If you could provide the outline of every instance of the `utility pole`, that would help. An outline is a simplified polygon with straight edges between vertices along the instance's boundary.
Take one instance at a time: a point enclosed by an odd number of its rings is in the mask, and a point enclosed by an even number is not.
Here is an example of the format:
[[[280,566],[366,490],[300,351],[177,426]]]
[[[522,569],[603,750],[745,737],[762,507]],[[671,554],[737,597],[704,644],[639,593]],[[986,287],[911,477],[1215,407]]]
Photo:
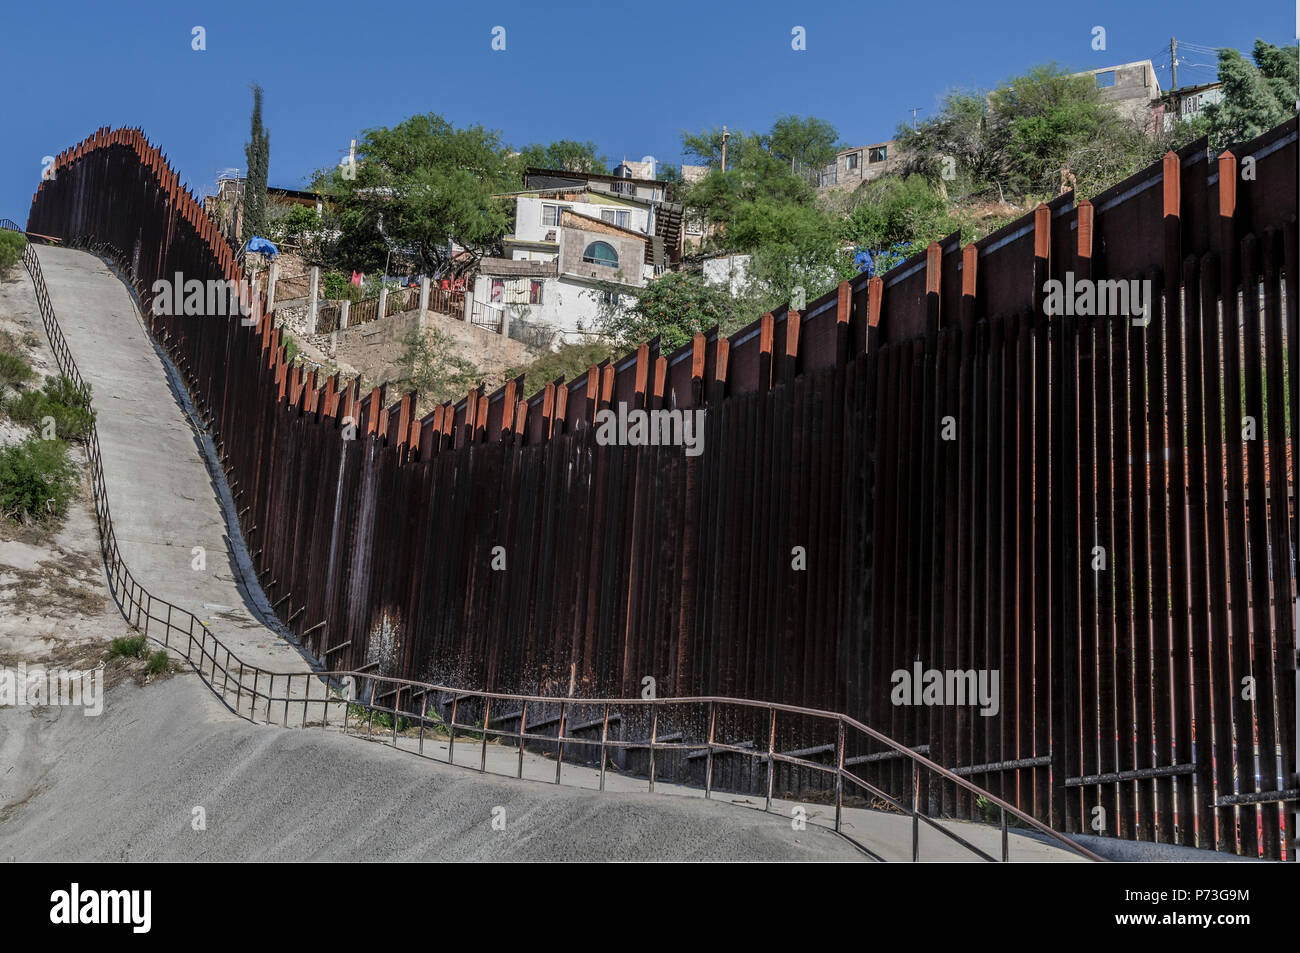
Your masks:
[[[727,141],[729,136],[726,125],[724,124],[722,135],[721,160],[721,171],[725,173],[726,169],[726,159]]]
[[[1173,90],[1177,91],[1177,64],[1178,66],[1176,39],[1171,37],[1170,49],[1171,49],[1172,85]]]

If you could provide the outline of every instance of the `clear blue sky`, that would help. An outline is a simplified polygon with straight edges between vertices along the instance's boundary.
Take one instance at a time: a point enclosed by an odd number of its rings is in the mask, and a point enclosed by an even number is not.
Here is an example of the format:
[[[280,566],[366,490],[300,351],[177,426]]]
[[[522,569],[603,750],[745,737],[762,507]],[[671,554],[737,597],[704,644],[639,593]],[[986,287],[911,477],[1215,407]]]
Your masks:
[[[564,138],[595,141],[610,160],[648,155],[679,163],[681,132],[725,123],[732,128],[765,129],[782,112],[822,116],[835,124],[842,140],[858,145],[889,138],[916,106],[924,118],[951,87],[988,87],[1041,61],[1085,69],[1153,57],[1166,87],[1169,36],[1208,47],[1250,48],[1257,35],[1275,43],[1294,43],[1296,15],[1292,0],[1242,0],[1225,9],[1209,0],[1125,0],[1062,4],[1052,0],[989,0],[981,2],[774,2],[770,0],[651,0],[645,3],[495,0],[410,2],[119,0],[0,0],[0,49],[5,67],[0,175],[0,215],[25,220],[44,156],[77,142],[99,125],[139,126],[166,151],[183,178],[202,194],[224,168],[243,168],[252,82],[266,89],[265,121],[271,140],[270,184],[302,188],[313,169],[338,161],[354,134],[425,111],[437,111],[459,126],[476,122],[500,130],[512,145]],[[1187,52],[1179,83],[1212,79],[1212,56]],[[191,28],[206,28],[207,51],[191,51]],[[1095,25],[1107,28],[1107,51],[1090,48]],[[807,51],[791,50],[791,29],[806,28]],[[506,27],[506,51],[491,49],[494,26]]]

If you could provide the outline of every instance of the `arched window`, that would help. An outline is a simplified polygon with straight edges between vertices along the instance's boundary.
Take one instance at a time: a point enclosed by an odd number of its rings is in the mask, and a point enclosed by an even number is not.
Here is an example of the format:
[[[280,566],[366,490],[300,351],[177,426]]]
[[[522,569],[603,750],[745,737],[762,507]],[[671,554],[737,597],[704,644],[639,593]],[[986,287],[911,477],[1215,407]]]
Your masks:
[[[618,257],[614,248],[606,242],[596,241],[587,246],[583,254],[583,262],[612,267],[618,267]]]

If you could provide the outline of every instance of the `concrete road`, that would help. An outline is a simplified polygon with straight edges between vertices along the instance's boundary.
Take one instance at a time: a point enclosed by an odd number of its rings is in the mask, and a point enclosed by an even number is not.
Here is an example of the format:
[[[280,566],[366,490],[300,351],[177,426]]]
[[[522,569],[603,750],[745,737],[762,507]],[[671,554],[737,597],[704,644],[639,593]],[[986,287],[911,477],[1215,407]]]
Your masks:
[[[185,608],[210,624],[210,630],[245,661],[276,672],[307,669],[297,649],[263,625],[250,609],[250,594],[241,591],[236,556],[227,544],[229,529],[217,497],[226,488],[215,482],[199,450],[200,438],[171,388],[164,362],[148,337],[132,294],[106,263],[87,252],[39,245],[37,251],[55,311],[79,371],[91,385],[115,534],[129,569],[155,596]],[[196,569],[196,547],[203,551],[203,568]]]
[[[786,819],[717,802],[646,794],[602,794],[566,786],[483,776],[464,768],[443,766],[330,731],[284,729],[236,720],[191,673],[140,688],[128,681],[111,690],[102,716],[89,718],[74,709],[0,709],[0,762],[21,773],[28,800],[0,810],[0,861],[376,860],[607,861],[852,861],[864,858],[846,841],[820,828],[794,832]],[[206,830],[194,830],[195,808],[202,808]],[[493,829],[494,810],[504,819],[504,830]]]

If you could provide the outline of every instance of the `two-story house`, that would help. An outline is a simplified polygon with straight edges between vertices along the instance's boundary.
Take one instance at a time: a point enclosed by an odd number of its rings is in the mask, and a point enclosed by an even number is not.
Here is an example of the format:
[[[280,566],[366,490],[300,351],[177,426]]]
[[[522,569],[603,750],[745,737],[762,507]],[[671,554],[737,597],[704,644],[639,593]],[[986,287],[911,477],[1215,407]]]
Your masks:
[[[482,260],[474,288],[475,310],[493,320],[499,308],[507,327],[530,328],[533,341],[541,328],[551,329],[553,343],[577,341],[598,330],[603,315],[627,303],[620,289],[638,289],[664,270],[670,258],[667,242],[672,242],[673,259],[680,257],[681,207],[666,201],[666,183],[620,175],[587,174],[550,170],[528,170],[524,190],[515,194],[515,227],[503,240],[504,258]]]

